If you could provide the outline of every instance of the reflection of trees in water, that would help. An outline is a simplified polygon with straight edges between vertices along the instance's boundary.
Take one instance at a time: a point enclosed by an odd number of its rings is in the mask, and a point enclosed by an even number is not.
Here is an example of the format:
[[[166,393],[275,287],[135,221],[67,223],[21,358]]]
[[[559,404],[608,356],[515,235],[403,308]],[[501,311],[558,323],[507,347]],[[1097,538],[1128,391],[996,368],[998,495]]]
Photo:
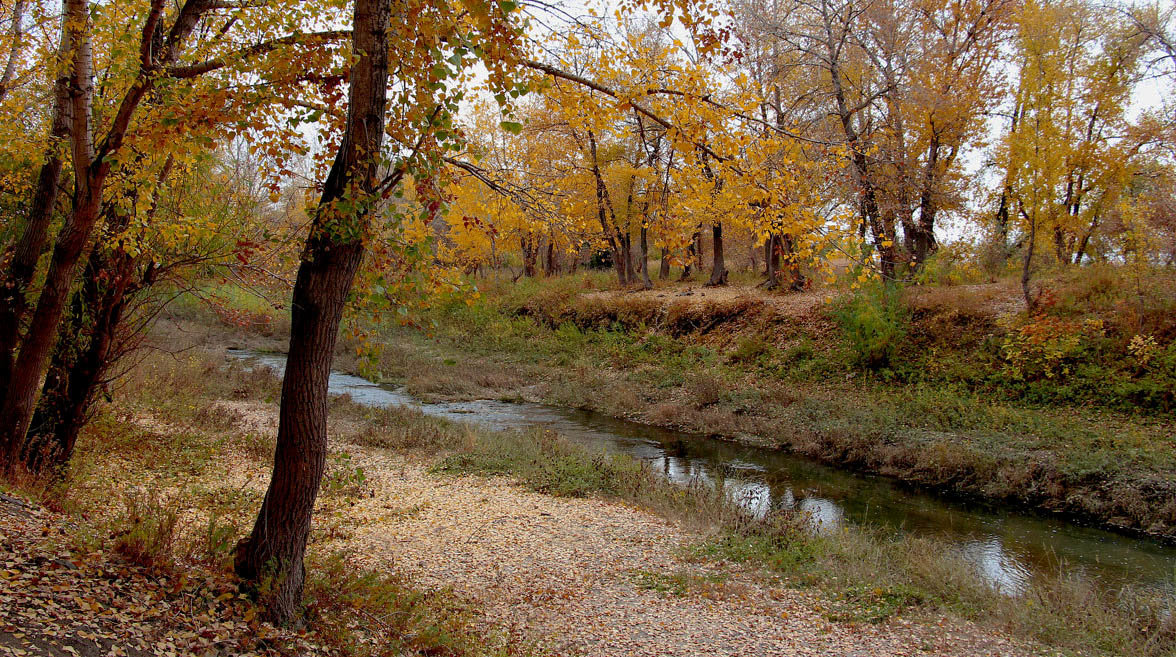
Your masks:
[[[1000,537],[990,536],[985,538],[964,542],[958,547],[964,559],[975,567],[978,573],[998,591],[1007,595],[1016,595],[1023,591],[1029,582],[1031,574],[1026,566],[1015,556],[1007,551]]]

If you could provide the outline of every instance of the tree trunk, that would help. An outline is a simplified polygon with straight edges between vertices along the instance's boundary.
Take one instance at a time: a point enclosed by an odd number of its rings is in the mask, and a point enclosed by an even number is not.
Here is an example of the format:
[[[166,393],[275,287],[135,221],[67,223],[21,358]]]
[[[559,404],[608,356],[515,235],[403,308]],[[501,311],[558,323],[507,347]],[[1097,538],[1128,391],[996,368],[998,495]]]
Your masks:
[[[765,243],[765,260],[766,278],[765,285],[766,289],[771,290],[778,289],[780,285],[778,277],[779,265],[779,255],[778,238],[776,233],[770,233]]]
[[[351,71],[346,132],[324,188],[296,278],[292,301],[291,337],[283,385],[273,476],[251,534],[237,545],[235,569],[242,578],[256,586],[265,580],[273,584],[265,601],[268,617],[279,624],[287,624],[299,615],[305,571],[303,561],[314,506],[324,469],[327,447],[328,379],[345,300],[363,256],[362,236],[369,218],[383,141],[388,73],[388,32],[390,25],[390,5],[379,0],[356,0],[353,23],[353,52],[359,53]],[[337,200],[357,209],[347,213],[339,212]]]
[[[554,246],[554,236],[549,236],[546,246],[545,271],[546,276],[550,277],[555,276],[558,272],[558,268],[556,260],[556,256]]]
[[[1022,261],[1021,284],[1024,299],[1027,311],[1031,314],[1036,308],[1036,300],[1032,294],[1030,285],[1032,260],[1036,242],[1037,223],[1035,217],[1031,218],[1022,207],[1021,212],[1029,227],[1029,234],[1027,238],[1025,247],[1026,251]]]
[[[92,253],[85,270],[82,289],[75,292],[69,314],[59,333],[41,395],[21,455],[25,467],[31,472],[60,471],[68,464],[81,429],[89,415],[95,392],[109,367],[111,353],[127,302],[135,267],[135,259],[120,248],[111,253],[99,250]]]
[[[683,266],[683,270],[679,279],[681,281],[685,281],[691,279],[692,268],[701,258],[700,253],[701,249],[700,242],[700,231],[696,231],[692,236],[687,248],[686,258]]]
[[[70,136],[75,174],[74,209],[59,235],[37,306],[14,366],[0,411],[0,446],[8,464],[14,463],[32,417],[36,394],[73,279],[76,266],[98,216],[103,183],[110,166],[108,162],[96,161],[90,124],[92,96],[92,62],[89,5],[85,0],[70,0],[65,5],[66,31],[76,31],[70,40],[74,44],[69,89]]]
[[[939,157],[940,143],[938,134],[933,134],[928,150],[928,160],[926,164],[922,189],[920,194],[919,217],[918,222],[914,226],[915,230],[912,242],[913,264],[916,270],[922,266],[928,256],[932,254],[938,247],[934,234],[934,225],[938,209],[938,205],[934,188],[937,183],[937,169],[939,165]]]
[[[20,327],[29,311],[28,286],[34,276],[36,265],[44,250],[50,226],[60,193],[60,184],[63,162],[60,152],[60,144],[69,134],[70,125],[69,104],[69,76],[66,64],[72,57],[73,31],[66,28],[63,15],[62,35],[59,50],[59,70],[65,71],[55,80],[52,128],[43,166],[40,171],[26,223],[20,238],[13,248],[5,270],[0,276],[0,401],[6,397],[20,336]]]
[[[712,225],[713,245],[713,264],[711,274],[706,286],[710,287],[727,285],[728,273],[725,263],[723,239],[722,234],[722,226],[721,222],[716,222]]]
[[[640,268],[642,276],[642,285],[644,289],[649,290],[653,288],[652,281],[648,271],[649,263],[648,228],[643,222],[640,232]]]
[[[520,243],[523,259],[523,271],[525,277],[532,278],[536,276],[536,262],[538,255],[538,246],[533,235],[528,233],[520,236]]]
[[[23,46],[24,28],[23,23],[24,15],[28,0],[16,0],[13,6],[12,19],[9,35],[11,45],[8,57],[3,72],[0,76],[0,104],[4,101],[10,89],[11,82],[15,74],[17,63]]]
[[[799,292],[805,289],[807,281],[801,270],[796,256],[795,243],[792,235],[786,233],[777,236],[777,256],[783,256],[783,266],[782,271],[786,274],[786,278],[782,281],[790,291]]]
[[[663,247],[661,251],[659,270],[659,279],[664,280],[668,278],[671,272],[671,266],[669,258],[669,248]]]

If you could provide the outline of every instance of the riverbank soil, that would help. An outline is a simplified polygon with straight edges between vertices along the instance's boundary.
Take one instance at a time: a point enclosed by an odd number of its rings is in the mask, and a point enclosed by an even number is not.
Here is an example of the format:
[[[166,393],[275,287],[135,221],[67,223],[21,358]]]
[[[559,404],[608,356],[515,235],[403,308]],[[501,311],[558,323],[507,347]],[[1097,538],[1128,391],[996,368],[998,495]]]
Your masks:
[[[1104,289],[1118,283],[1095,272],[1053,282],[1058,300],[1046,313],[1026,317],[1014,282],[869,292],[833,297],[821,290],[783,295],[743,285],[708,289],[682,282],[647,291],[617,291],[599,274],[519,282],[479,281],[480,290],[437,305],[421,324],[427,328],[373,327],[377,337],[348,343],[340,352],[340,366],[407,385],[409,392],[428,401],[480,398],[520,399],[591,410],[645,423],[786,450],[841,467],[889,476],[954,497],[975,498],[1061,516],[1125,532],[1176,541],[1176,424],[1172,421],[1176,378],[1176,287],[1168,278],[1149,283],[1147,298]],[[373,344],[382,349],[374,359],[355,355]]]
[[[818,589],[793,587],[744,564],[688,559],[686,548],[702,536],[645,510],[599,498],[561,498],[534,492],[508,478],[434,474],[431,452],[366,446],[389,438],[353,409],[340,407],[332,424],[332,453],[312,545],[314,570],[330,555],[343,554],[350,570],[391,575],[420,596],[439,595],[460,609],[464,632],[487,637],[493,651],[405,652],[411,654],[692,655],[1028,655],[1032,650],[989,629],[913,608],[876,623],[829,620],[834,602]],[[263,491],[277,415],[273,385],[241,370],[229,377],[209,360],[189,354],[178,364],[152,359],[131,401],[97,423],[72,487],[81,497],[57,499],[47,490],[42,499],[70,510],[60,514],[8,494],[0,505],[3,540],[0,556],[0,647],[7,654],[242,654],[252,651],[308,654],[343,649],[312,620],[322,613],[325,582],[310,594],[310,634],[277,631],[256,621],[254,608],[233,588],[218,551],[236,537]],[[191,378],[227,377],[213,386],[230,399],[191,397],[159,409],[153,386]],[[152,442],[167,446],[168,460],[146,448]],[[103,450],[102,472],[86,471],[96,457]],[[136,498],[148,481],[158,497]],[[268,632],[270,646],[249,641]],[[153,526],[162,514],[171,529]]]

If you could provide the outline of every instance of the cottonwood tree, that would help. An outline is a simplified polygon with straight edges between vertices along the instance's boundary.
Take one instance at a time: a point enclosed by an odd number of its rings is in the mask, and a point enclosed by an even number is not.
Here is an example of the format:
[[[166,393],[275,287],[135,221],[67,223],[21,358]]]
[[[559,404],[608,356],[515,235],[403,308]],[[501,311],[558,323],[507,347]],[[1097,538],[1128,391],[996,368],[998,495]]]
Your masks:
[[[140,206],[150,206],[153,188],[176,155],[168,152],[170,144],[213,144],[216,132],[209,129],[229,121],[248,126],[240,117],[265,105],[256,95],[207,84],[208,74],[261,58],[278,70],[290,64],[280,51],[282,47],[330,40],[339,33],[288,34],[291,24],[306,20],[305,12],[295,11],[277,20],[260,20],[272,8],[191,0],[173,9],[156,0],[149,3],[124,3],[93,8],[86,2],[65,2],[57,58],[51,64],[54,101],[45,157],[20,234],[10,248],[12,255],[4,269],[4,292],[0,308],[6,326],[0,336],[0,372],[4,393],[0,411],[0,444],[7,468],[19,463],[37,470],[43,464],[42,443],[27,436],[39,387],[79,264],[97,226],[104,225],[107,238],[118,238]],[[113,329],[133,257],[117,248],[110,258],[90,258],[90,305],[99,311],[88,320]],[[59,151],[68,142],[74,186],[31,317],[23,324],[31,309],[29,288],[59,201],[61,176],[66,159]],[[304,48],[302,71],[311,70],[321,50]],[[128,35],[123,27],[128,23],[142,25],[133,48],[127,48]],[[183,63],[180,54],[190,46],[206,59]],[[241,45],[241,29],[262,40]],[[99,72],[104,83],[97,90],[92,81]],[[68,449],[51,458],[58,465]],[[65,331],[63,337],[82,335],[77,331]]]
[[[1054,262],[1061,265],[1082,262],[1100,226],[1132,203],[1130,191],[1136,176],[1148,161],[1149,146],[1163,138],[1164,122],[1146,116],[1133,123],[1128,118],[1128,107],[1151,35],[1121,16],[1104,12],[1091,5],[1076,1],[1056,3],[1026,2],[1019,18],[1020,30],[1016,44],[1018,75],[1013,122],[1000,151],[1005,183],[1002,193],[1011,223],[1021,230],[1023,252],[1021,271],[1022,292],[1028,310],[1035,310],[1038,296],[1030,289],[1036,253],[1044,248],[1053,253]]]

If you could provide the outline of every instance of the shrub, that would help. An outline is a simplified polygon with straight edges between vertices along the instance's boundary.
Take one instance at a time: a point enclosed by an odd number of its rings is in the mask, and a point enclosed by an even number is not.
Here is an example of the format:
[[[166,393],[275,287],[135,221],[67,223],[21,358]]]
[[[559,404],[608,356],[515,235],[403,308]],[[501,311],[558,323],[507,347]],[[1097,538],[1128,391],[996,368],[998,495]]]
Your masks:
[[[772,354],[772,346],[758,336],[740,338],[735,349],[728,354],[727,361],[732,364],[748,366],[764,366]]]
[[[889,366],[898,354],[900,346],[908,333],[908,316],[901,299],[901,288],[894,284],[876,282],[869,284],[847,297],[842,297],[833,313],[839,325],[855,365],[875,370]]]
[[[122,515],[116,519],[113,540],[113,549],[136,565],[153,568],[170,567],[173,563],[179,517],[179,510],[173,505],[164,504],[155,496],[132,495],[126,498]]]
[[[1008,335],[1001,348],[1007,375],[1014,380],[1030,380],[1053,379],[1070,373],[1072,365],[1082,351],[1086,340],[1103,336],[1102,322],[1098,320],[1088,320],[1081,322],[1075,322],[1037,313],[1026,323]]]

